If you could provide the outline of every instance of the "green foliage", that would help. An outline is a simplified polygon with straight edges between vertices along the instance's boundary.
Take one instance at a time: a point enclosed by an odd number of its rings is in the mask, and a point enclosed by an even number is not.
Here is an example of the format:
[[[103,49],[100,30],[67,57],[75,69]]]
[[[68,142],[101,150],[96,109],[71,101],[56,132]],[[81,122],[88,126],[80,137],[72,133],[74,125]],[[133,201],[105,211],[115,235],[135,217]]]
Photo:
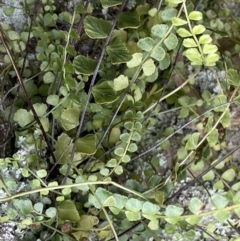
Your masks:
[[[14,221],[20,229],[24,229],[31,237],[53,240],[84,240],[95,233],[99,240],[121,239],[123,233],[132,225],[141,224],[123,236],[123,240],[140,240],[140,237],[160,239],[162,230],[180,240],[199,240],[209,234],[219,240],[224,240],[217,234],[214,220],[220,223],[227,222],[234,216],[240,217],[240,198],[239,169],[228,156],[218,161],[215,153],[226,149],[225,130],[231,126],[230,103],[240,104],[238,91],[240,75],[237,68],[226,53],[224,64],[220,61],[221,51],[218,41],[224,39],[225,33],[235,40],[234,55],[239,53],[239,29],[234,21],[230,23],[222,18],[229,16],[231,10],[219,11],[214,2],[212,10],[204,1],[196,10],[194,1],[172,0],[161,1],[154,7],[150,1],[127,1],[127,7],[119,0],[84,1],[80,1],[71,9],[63,2],[57,7],[52,0],[45,0],[36,9],[34,4],[24,2],[23,9],[32,21],[32,26],[26,26],[20,33],[5,25],[1,27],[1,51],[3,66],[1,78],[6,80],[0,87],[8,95],[0,97],[5,101],[3,115],[10,125],[14,127],[15,146],[11,152],[0,159],[0,205],[8,201],[6,210],[0,218],[0,222]],[[179,196],[188,185],[178,188],[179,182],[199,172],[199,180],[211,182],[213,190],[204,201],[193,193],[186,202],[181,202]],[[217,80],[220,91],[214,94],[206,90],[199,93],[195,81],[202,68],[226,70],[226,81]],[[171,120],[156,130],[158,119],[174,111],[178,111],[176,119],[184,122],[177,129]],[[201,238],[196,237],[195,227],[206,225],[201,221],[208,217],[212,218]],[[172,141],[188,125],[190,130],[183,134],[177,147],[173,147]],[[6,16],[11,16],[15,10],[11,5],[2,9]],[[164,153],[173,156],[171,162],[160,158]],[[216,19],[212,18],[210,11],[216,11]],[[193,73],[187,73],[187,68],[194,69]],[[191,184],[197,180],[192,178]]]

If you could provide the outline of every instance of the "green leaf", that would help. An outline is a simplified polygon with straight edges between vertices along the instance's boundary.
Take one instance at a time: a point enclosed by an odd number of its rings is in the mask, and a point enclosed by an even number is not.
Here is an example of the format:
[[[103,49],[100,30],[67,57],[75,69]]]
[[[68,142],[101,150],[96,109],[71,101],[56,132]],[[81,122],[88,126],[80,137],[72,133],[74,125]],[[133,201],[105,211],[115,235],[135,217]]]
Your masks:
[[[130,121],[128,121],[124,123],[124,126],[127,130],[131,131],[133,129],[134,125],[134,123]]]
[[[136,28],[140,26],[140,16],[136,13],[138,12],[121,12],[118,16],[118,28],[122,29],[129,28]]]
[[[115,101],[119,98],[119,94],[118,96],[112,87],[111,87],[107,81],[104,81],[104,82],[97,84],[93,86],[91,92],[92,90],[92,96],[93,94],[96,103],[99,104],[111,103]]]
[[[164,49],[160,46],[156,46],[158,47],[154,48],[154,52],[153,50],[150,56],[155,59],[155,60],[160,61],[164,59],[166,53]]]
[[[45,13],[47,14],[44,14],[43,20],[44,22],[44,26],[47,27],[55,26],[56,22],[56,17],[58,16],[49,13]]]
[[[125,63],[129,61],[132,57],[127,48],[125,44],[118,38],[113,38],[110,43],[106,48],[106,50],[109,56],[112,63],[116,64]]]
[[[210,134],[208,135],[207,139],[210,147],[214,147],[217,143],[218,142],[219,134],[217,129],[213,129],[215,130],[212,130]]]
[[[59,15],[59,16],[61,19],[69,24],[71,23],[71,17],[69,12],[61,12]]]
[[[80,185],[76,187],[78,190],[81,190],[85,192],[89,190],[89,186],[87,185]],[[75,183],[83,183],[87,181],[81,176],[77,176],[75,180]]]
[[[15,209],[11,208],[8,208],[7,211],[7,216],[10,217],[8,218],[13,220],[17,218],[18,214],[18,213]]]
[[[117,160],[115,159],[111,159],[107,162],[106,166],[112,168],[116,167],[117,165]]]
[[[201,35],[199,39],[199,43],[202,44],[210,44],[212,41],[212,39],[209,34],[203,34],[205,35]]]
[[[215,53],[216,54],[208,54],[206,58],[205,56],[205,66],[207,66],[212,67],[210,66],[215,66],[217,61],[221,58],[220,57],[219,55]]]
[[[230,182],[234,180],[236,175],[236,173],[234,169],[231,168],[227,170],[222,174],[222,178],[227,181]]]
[[[53,82],[54,82],[55,78],[55,76],[52,72],[48,72],[44,74],[43,79],[44,83],[49,84]]]
[[[155,44],[154,40],[152,38],[148,37],[144,38],[143,38],[139,40],[137,44],[139,48],[145,51],[150,52],[153,48]]]
[[[89,75],[93,74],[97,66],[97,61],[87,57],[80,55],[79,55],[75,57],[73,61],[73,65],[76,71],[82,74]]]
[[[116,201],[114,197],[112,196],[109,197],[102,203],[104,207],[116,206],[114,205],[116,205]]]
[[[95,39],[103,39],[107,37],[111,29],[112,25],[113,24],[109,21],[104,20],[100,18],[98,18],[91,16],[86,16],[84,20],[84,28],[86,33],[90,38]]]
[[[74,203],[70,200],[64,200],[64,201],[60,203],[57,207],[58,215],[59,219],[64,221],[67,220],[74,222],[76,222],[80,221],[80,217],[76,207]]]
[[[235,192],[236,191],[240,190],[240,182],[238,182],[234,184],[233,183],[232,188]]]
[[[156,67],[153,60],[152,59],[148,59],[142,66],[143,72],[145,76],[149,76],[153,74],[155,71]]]
[[[57,213],[57,209],[55,207],[52,207],[48,208],[45,212],[46,216],[50,218],[54,218],[55,217]]]
[[[166,53],[163,60],[161,60],[159,66],[158,66],[160,70],[164,70],[168,68],[169,67],[171,62],[170,59],[170,55],[167,53]]]
[[[11,17],[13,15],[15,8],[16,7],[10,6],[3,6],[3,10],[4,14],[8,17]]]
[[[221,119],[220,122],[224,128],[229,128],[231,125],[231,117],[230,112],[231,111],[227,110]]]
[[[184,28],[179,28],[177,31],[178,34],[183,38],[192,36],[192,35],[189,31]]]
[[[137,131],[134,131],[133,136],[132,134],[131,140],[138,142],[140,141],[142,137],[141,136]]]
[[[41,169],[41,170],[36,171],[36,173],[39,178],[43,178],[47,176],[47,171],[45,169]]]
[[[228,69],[227,72],[226,76],[227,80],[228,83],[234,86],[238,86],[240,83],[240,74],[236,71],[238,70],[232,69]]]
[[[124,141],[122,142],[128,143],[130,140],[130,134],[128,133],[124,133],[120,135],[120,140]]]
[[[185,107],[181,108],[180,112],[178,116],[178,118],[183,119],[181,118],[186,118],[189,114],[189,108],[183,108]]]
[[[142,210],[143,202],[137,199],[133,198],[129,198],[127,201],[126,205],[125,206],[126,209],[129,210],[133,211],[134,212],[140,212],[141,208]]]
[[[136,152],[138,148],[136,144],[135,143],[131,143],[128,148],[128,151],[132,153]]]
[[[157,37],[162,38],[163,38],[167,32],[168,28],[169,28],[168,25],[164,24],[158,24],[154,25],[151,29],[152,36],[153,35]]]
[[[32,213],[33,212],[33,208],[32,203],[29,199],[25,199],[25,200],[23,199],[19,200],[21,199],[14,199],[13,202],[13,206],[18,210],[21,215],[28,215]]]
[[[114,192],[113,196],[116,201],[116,207],[122,210],[125,206],[127,202],[128,198],[128,197],[118,194],[115,194]]]
[[[141,101],[142,95],[140,88],[135,84],[133,84],[131,90],[133,94],[135,102],[139,101],[140,99]]]
[[[224,112],[226,108],[226,105],[221,105],[227,103],[227,98],[224,94],[220,94],[216,96],[214,100],[214,106],[219,106],[213,109],[215,110],[213,111],[218,112]]]
[[[117,166],[114,170],[114,171],[117,175],[121,175],[123,173],[123,169],[122,166]]]
[[[142,60],[142,53],[135,53],[132,55],[132,59],[126,63],[128,68],[132,68],[136,67],[140,65]]]
[[[190,101],[190,97],[186,96],[182,96],[178,98],[178,103],[183,106],[186,107],[189,105]]]
[[[159,206],[151,203],[147,201],[148,202],[144,202],[142,208],[142,212],[148,214],[154,215],[155,214],[159,214],[160,208]]]
[[[125,210],[125,214],[128,220],[131,221],[137,221],[141,219],[141,217],[140,212],[126,211]]]
[[[227,220],[231,218],[231,212],[229,211],[222,211],[217,213],[213,216],[220,222],[223,223],[227,221]]]
[[[216,45],[210,44],[205,44],[203,47],[203,53],[206,54],[212,54],[218,51],[218,49]]]
[[[46,104],[38,103],[34,104],[33,105],[34,109],[38,117],[42,117],[46,114],[47,108],[48,108]]]
[[[120,76],[114,79],[113,81],[114,83],[113,82],[113,87],[115,91],[120,91],[128,87],[129,85],[129,81],[127,76],[121,75]]]
[[[15,112],[14,117],[13,119],[18,123],[20,127],[24,127],[32,122],[34,119],[33,115],[30,114],[27,110],[23,109],[20,109]]]
[[[177,17],[173,17],[175,18],[172,18],[172,24],[175,26],[180,26],[188,24],[187,23],[187,21]]]
[[[211,169],[209,172],[205,174],[202,178],[204,181],[213,181],[215,177],[215,175],[213,171]]]
[[[104,176],[108,176],[110,171],[109,170],[108,168],[103,168],[100,170],[100,174]]]
[[[211,199],[211,202],[214,207],[218,209],[222,209],[226,207],[228,205],[229,201],[227,198],[221,195],[217,194],[213,194],[210,199]]]
[[[76,107],[72,108],[68,108],[64,110],[61,116],[61,123],[63,127],[66,131],[73,129],[79,125],[79,121],[80,109]]]
[[[20,38],[19,32],[18,34],[16,31],[9,30],[8,32],[8,36],[10,40],[19,40]]]
[[[85,136],[77,139],[76,142],[76,151],[83,154],[90,155],[94,154],[96,151],[96,136],[93,134],[89,134]]]
[[[198,223],[199,223],[202,218],[202,217],[197,216],[193,216],[189,218],[186,218],[186,223],[187,221],[190,225],[194,225]]]
[[[187,151],[188,150],[192,150],[196,149],[198,144],[200,133],[194,133],[191,135],[190,136],[187,142],[185,147]]]
[[[187,38],[183,40],[183,46],[187,48],[197,47],[197,43],[193,40],[195,39],[189,38]]]
[[[192,30],[192,32],[194,35],[198,35],[203,33],[206,29],[205,26],[204,26],[200,24],[195,26],[194,26]]]
[[[59,101],[59,95],[49,95],[46,100],[46,101],[49,105],[56,106],[57,106],[57,105]]]
[[[114,150],[114,154],[121,157],[122,156],[123,156],[125,152],[124,148],[120,147],[119,147]]]
[[[168,205],[165,211],[165,215],[170,218],[178,217],[180,216],[184,213],[184,209],[182,207],[178,207],[173,205]]]
[[[60,164],[65,164],[69,162],[71,149],[72,149],[72,144],[70,144],[71,140],[71,139],[66,133],[62,133],[58,138],[56,143],[55,145],[55,149],[54,154],[56,159],[59,165]]]
[[[96,195],[100,202],[101,203],[103,204],[108,198],[112,196],[112,193],[101,187],[98,187],[95,193],[95,195]]]
[[[177,14],[177,9],[168,7],[166,8],[162,11],[161,12],[161,17],[164,22],[171,21],[173,17],[174,18]]]
[[[188,17],[190,20],[194,20],[197,21],[202,20],[203,16],[202,12],[198,11],[193,11],[189,13]]]
[[[199,199],[195,197],[191,198],[189,205],[189,210],[194,214],[198,214],[198,212],[202,209],[203,205],[203,202]]]
[[[190,60],[192,65],[202,65],[202,59],[201,55],[198,50],[197,48],[191,48],[187,49],[186,51],[184,51],[183,55],[185,56]]]
[[[240,191],[239,191],[235,193],[233,197],[233,199],[232,199],[234,204],[239,204],[240,202]]]
[[[164,43],[168,49],[169,50],[173,50],[178,44],[178,39],[175,34],[171,33],[170,33],[168,37],[164,40]]]
[[[42,213],[43,209],[43,204],[40,202],[36,203],[34,205],[34,210],[38,212],[40,215]]]
[[[148,223],[148,227],[152,230],[159,230],[159,220],[152,220]]]
[[[101,3],[104,8],[106,8],[119,5],[122,4],[122,0],[110,0],[112,1],[106,0],[100,0]]]
[[[122,162],[126,163],[130,162],[131,159],[129,155],[124,155],[122,158]]]

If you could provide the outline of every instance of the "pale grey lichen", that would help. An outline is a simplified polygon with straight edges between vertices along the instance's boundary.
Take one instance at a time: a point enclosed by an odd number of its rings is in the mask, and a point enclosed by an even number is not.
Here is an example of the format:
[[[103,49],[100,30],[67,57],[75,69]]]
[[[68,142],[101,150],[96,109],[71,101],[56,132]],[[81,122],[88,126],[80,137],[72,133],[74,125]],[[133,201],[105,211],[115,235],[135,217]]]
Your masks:
[[[3,7],[0,8],[0,18],[1,24],[7,24],[13,27],[13,29],[19,32],[22,30],[27,21],[26,15],[25,15],[21,5],[22,0],[15,1],[17,0],[2,0],[3,6],[12,6],[15,8],[12,16],[9,17],[5,15],[4,10],[3,12]]]

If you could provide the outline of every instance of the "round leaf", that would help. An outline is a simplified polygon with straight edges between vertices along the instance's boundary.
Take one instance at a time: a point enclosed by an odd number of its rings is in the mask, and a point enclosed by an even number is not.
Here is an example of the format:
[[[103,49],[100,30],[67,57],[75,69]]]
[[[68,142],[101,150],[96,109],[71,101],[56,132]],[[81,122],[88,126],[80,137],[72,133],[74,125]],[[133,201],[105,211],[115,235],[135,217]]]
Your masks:
[[[90,38],[95,39],[102,39],[107,37],[110,31],[112,25],[110,21],[108,21],[98,18],[91,16],[86,16],[84,20],[84,28],[86,33]]]
[[[23,109],[19,109],[19,110],[15,112],[14,117],[14,121],[15,121],[21,126],[19,127],[24,127],[33,121],[34,119],[33,115],[30,114],[27,110]]]
[[[119,77],[115,78],[113,82],[114,82],[113,85],[115,91],[119,91],[124,89],[128,87],[129,85],[129,81],[127,76],[121,75]]]
[[[183,37],[183,38],[192,36],[192,35],[189,31],[184,28],[179,28],[177,31],[178,34],[182,37]]]
[[[91,155],[95,153],[96,151],[96,136],[93,134],[89,134],[85,136],[77,139],[76,142],[76,151],[80,153],[86,154],[87,155]]]
[[[205,26],[204,26],[200,24],[195,26],[194,26],[192,30],[193,34],[198,35],[198,34],[202,34],[206,29]]]
[[[97,61],[94,60],[88,57],[82,56],[83,55],[79,55],[75,57],[73,61],[73,65],[77,72],[82,73],[80,74],[90,75],[94,72],[97,65]]]
[[[118,16],[118,26],[120,29],[129,28],[135,28],[139,27],[140,23],[140,16],[136,13],[138,12],[121,12]]]
[[[63,127],[66,131],[73,129],[78,126],[79,122],[79,118],[80,112],[79,108],[69,108],[65,110],[64,110],[61,116],[61,123]]]
[[[190,20],[194,20],[197,21],[202,19],[203,18],[203,14],[199,11],[193,11],[189,13],[188,17]]]
[[[171,33],[164,41],[164,43],[168,49],[169,50],[173,50],[178,44],[178,39],[175,34]]]
[[[195,197],[193,197],[190,201],[189,208],[192,213],[196,214],[200,211],[203,206],[203,202],[199,199]]]
[[[36,173],[39,178],[43,178],[47,176],[47,173],[45,169],[41,169],[41,170],[36,171]]]
[[[228,204],[229,202],[227,198],[221,195],[217,194],[213,194],[211,197],[211,201],[212,205],[218,209],[220,209],[225,208]]]
[[[131,58],[131,54],[130,54],[128,49],[127,48],[119,38],[114,38],[108,46],[107,45],[106,51],[108,54],[112,63],[116,64],[124,63],[128,62]]]
[[[234,169],[231,168],[227,170],[222,174],[222,178],[227,181],[229,182],[233,181],[236,175],[236,173]]]
[[[154,46],[155,44],[154,40],[152,38],[148,37],[145,38],[141,39],[140,39],[137,44],[139,48],[145,51],[150,52]]]
[[[182,207],[178,207],[173,205],[168,205],[165,211],[165,215],[168,217],[172,218],[181,216],[184,212],[184,209]]]
[[[152,59],[148,59],[142,66],[144,75],[146,76],[150,76],[151,75],[155,72],[156,67],[153,60]]]
[[[193,40],[195,39],[189,38],[187,38],[183,40],[183,46],[187,48],[197,47],[197,43]]]
[[[131,60],[127,62],[127,67],[129,68],[133,68],[140,65],[142,60],[142,53],[135,53],[132,55],[132,59]]]
[[[164,24],[158,24],[154,25],[151,29],[151,33],[155,36],[161,38],[163,38],[167,32],[168,28],[169,28],[168,25]]]

